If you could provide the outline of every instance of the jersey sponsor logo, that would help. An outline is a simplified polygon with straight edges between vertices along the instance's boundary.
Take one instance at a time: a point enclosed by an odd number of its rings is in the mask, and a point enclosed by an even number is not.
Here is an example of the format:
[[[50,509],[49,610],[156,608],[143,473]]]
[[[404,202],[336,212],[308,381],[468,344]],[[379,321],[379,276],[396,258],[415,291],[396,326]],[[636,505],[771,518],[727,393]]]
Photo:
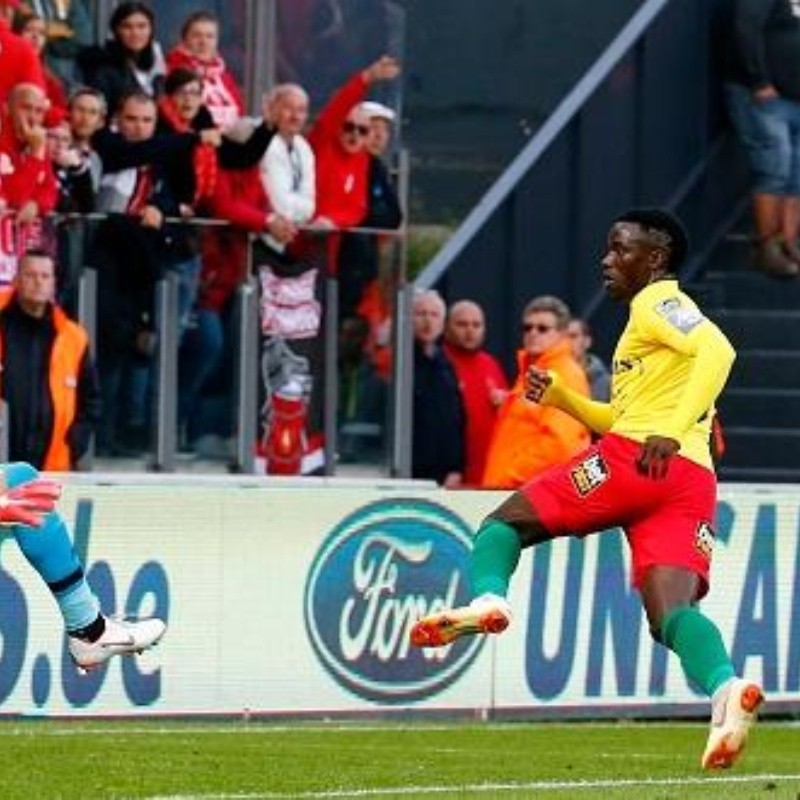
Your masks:
[[[657,314],[662,317],[675,328],[686,335],[704,320],[704,316],[697,308],[691,307],[682,307],[680,298],[674,297],[659,302],[654,308]]]
[[[702,521],[698,526],[695,536],[695,547],[706,559],[710,560],[714,549],[715,535],[713,530],[708,523]]]
[[[615,359],[612,364],[612,370],[613,374],[622,374],[636,370],[641,374],[643,368],[642,359],[639,357],[628,357],[626,358]]]
[[[599,453],[595,453],[585,459],[572,469],[570,474],[573,484],[580,495],[583,497],[596,489],[610,477],[610,472],[603,458]]]
[[[411,649],[408,635],[417,618],[438,610],[468,604],[471,595],[467,575],[472,532],[461,517],[437,503],[418,499],[391,499],[365,505],[339,522],[322,543],[309,570],[304,596],[304,616],[308,639],[319,661],[338,684],[358,696],[375,702],[402,703],[423,699],[441,692],[468,668],[482,648],[484,637],[466,637],[443,649]]]

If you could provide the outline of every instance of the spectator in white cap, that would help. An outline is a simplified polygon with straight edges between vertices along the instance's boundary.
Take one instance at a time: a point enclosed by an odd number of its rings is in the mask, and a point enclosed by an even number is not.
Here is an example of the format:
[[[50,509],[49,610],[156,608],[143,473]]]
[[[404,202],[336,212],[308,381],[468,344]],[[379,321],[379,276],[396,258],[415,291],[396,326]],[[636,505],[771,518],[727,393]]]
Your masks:
[[[365,227],[395,229],[402,223],[402,215],[396,191],[388,169],[383,159],[388,149],[392,133],[392,125],[396,117],[392,109],[376,101],[362,101],[358,107],[360,114],[369,120],[369,131],[364,146],[369,155],[368,196],[368,212],[361,224]],[[380,239],[374,235],[346,234],[343,238],[339,262],[344,266],[340,272],[339,293],[340,314],[343,319],[355,315],[369,285],[377,280],[380,257]]]
[[[391,138],[392,128],[396,115],[392,109],[381,103],[374,101],[363,101],[360,106],[361,111],[369,118],[370,131],[367,137],[366,144],[367,151],[375,157],[382,158],[387,151]]]

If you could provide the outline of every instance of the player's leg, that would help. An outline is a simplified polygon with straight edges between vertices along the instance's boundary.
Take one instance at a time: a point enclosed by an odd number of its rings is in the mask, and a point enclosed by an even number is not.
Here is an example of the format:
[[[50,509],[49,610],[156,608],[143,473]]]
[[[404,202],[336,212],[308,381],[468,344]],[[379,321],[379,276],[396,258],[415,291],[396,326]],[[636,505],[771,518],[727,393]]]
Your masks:
[[[702,579],[698,574],[682,567],[668,566],[655,566],[648,569],[640,588],[652,636],[677,654],[687,676],[710,696],[736,675],[734,669],[718,628],[713,621],[701,612],[694,602],[701,592]]]
[[[24,556],[48,586],[60,610],[69,639],[70,652],[77,665],[84,669],[99,665],[114,655],[140,652],[156,644],[163,635],[166,627],[163,621],[154,619],[131,622],[108,618],[102,614],[96,597],[86,581],[83,568],[73,548],[70,536],[63,518],[55,511],[45,516],[41,526],[14,525],[11,529]],[[5,491],[37,479],[39,474],[30,464],[19,462],[4,465],[2,471]]]
[[[737,678],[733,665],[716,624],[693,604],[701,592],[702,578],[696,573],[683,568],[668,566],[657,566],[648,570],[640,587],[652,635],[678,655],[686,675],[712,698],[712,718],[711,729],[701,763],[706,769],[725,768],[733,765],[744,748],[749,730],[764,699],[762,689],[755,683]]]
[[[503,632],[511,622],[511,610],[506,598],[511,577],[516,569],[522,549],[555,538],[546,529],[524,489],[515,492],[485,519],[475,535],[470,560],[470,570],[474,599],[468,606],[452,609],[445,609],[422,618],[412,627],[411,640],[415,646],[443,646],[464,635]]]

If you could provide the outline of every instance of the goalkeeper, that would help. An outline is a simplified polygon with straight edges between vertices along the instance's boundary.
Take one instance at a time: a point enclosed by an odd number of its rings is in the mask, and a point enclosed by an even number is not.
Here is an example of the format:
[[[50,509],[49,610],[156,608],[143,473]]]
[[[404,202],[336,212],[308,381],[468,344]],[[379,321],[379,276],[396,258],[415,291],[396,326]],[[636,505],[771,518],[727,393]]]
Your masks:
[[[678,219],[660,209],[638,209],[617,218],[610,231],[601,270],[607,294],[630,305],[630,317],[614,353],[611,403],[594,402],[563,387],[553,374],[531,369],[525,378],[529,399],[563,409],[602,436],[599,442],[568,463],[550,469],[515,492],[484,521],[474,539],[471,563],[475,599],[468,607],[445,610],[420,619],[411,631],[412,642],[419,646],[442,646],[465,634],[502,632],[512,620],[505,594],[523,548],[568,535],[582,536],[616,526],[623,527],[632,552],[633,582],[641,594],[652,636],[678,655],[686,675],[706,691],[712,701],[711,730],[701,763],[704,768],[727,768],[737,760],[763,697],[760,686],[737,677],[717,626],[695,606],[707,591],[714,536],[712,524],[716,503],[716,482],[708,446],[715,401],[723,388],[736,354],[726,338],[679,287],[675,276],[689,248],[685,231]]]
[[[0,476],[0,525],[7,527],[15,538],[23,554],[49,588],[61,612],[68,637],[69,652],[79,670],[86,671],[101,665],[114,655],[130,654],[146,650],[158,642],[166,630],[166,624],[158,619],[126,621],[103,616],[96,597],[86,581],[83,568],[76,555],[64,520],[54,509],[62,491],[60,484],[40,477],[35,469],[26,462],[4,464]]]

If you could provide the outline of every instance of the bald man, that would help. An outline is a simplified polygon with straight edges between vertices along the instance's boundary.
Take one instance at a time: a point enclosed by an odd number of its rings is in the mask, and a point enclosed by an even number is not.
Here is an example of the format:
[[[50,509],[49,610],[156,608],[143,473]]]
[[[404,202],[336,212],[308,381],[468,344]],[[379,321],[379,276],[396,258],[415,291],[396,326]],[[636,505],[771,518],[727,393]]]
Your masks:
[[[481,307],[476,303],[469,300],[461,300],[451,306],[447,318],[444,349],[455,370],[464,403],[466,417],[464,485],[479,486],[481,482],[498,409],[507,395],[508,381],[498,361],[483,348],[486,332],[485,316]]]
[[[58,194],[57,185],[51,161],[47,156],[45,131],[42,124],[47,106],[47,100],[43,90],[35,84],[22,83],[11,90],[4,108],[0,133],[0,160],[3,164],[2,193],[7,208],[15,213],[15,224],[12,237],[4,237],[0,245],[0,283],[5,284],[14,279],[18,264],[18,253],[41,246],[41,228],[38,223],[32,225],[41,215],[55,210]]]

